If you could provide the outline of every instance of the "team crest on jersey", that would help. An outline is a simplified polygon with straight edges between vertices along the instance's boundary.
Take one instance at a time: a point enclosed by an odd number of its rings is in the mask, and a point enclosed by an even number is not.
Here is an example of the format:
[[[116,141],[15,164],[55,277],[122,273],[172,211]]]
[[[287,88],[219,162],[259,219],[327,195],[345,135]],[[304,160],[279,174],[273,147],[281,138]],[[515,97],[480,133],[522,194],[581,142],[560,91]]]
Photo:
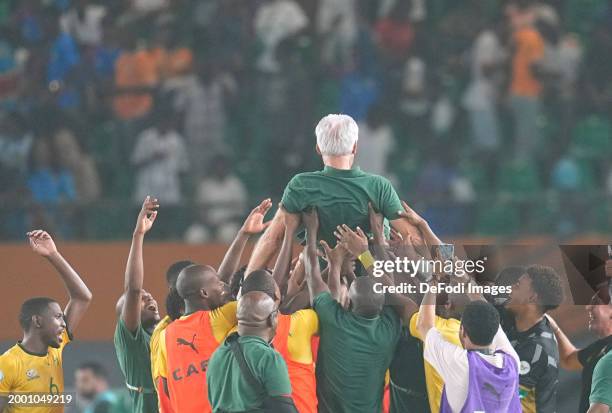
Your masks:
[[[521,375],[525,375],[529,373],[531,368],[530,364],[526,361],[521,361],[519,370],[519,374]]]
[[[28,380],[32,380],[40,377],[35,369],[29,369],[26,373]]]

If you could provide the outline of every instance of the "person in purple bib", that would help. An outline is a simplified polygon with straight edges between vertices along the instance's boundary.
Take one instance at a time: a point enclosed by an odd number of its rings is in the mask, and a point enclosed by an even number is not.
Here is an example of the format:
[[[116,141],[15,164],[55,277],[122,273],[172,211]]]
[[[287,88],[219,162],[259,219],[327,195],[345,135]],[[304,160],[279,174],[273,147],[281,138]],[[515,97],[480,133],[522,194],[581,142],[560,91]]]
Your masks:
[[[462,347],[447,342],[435,327],[435,309],[436,295],[430,287],[421,304],[416,327],[424,339],[424,358],[439,374],[445,382],[439,413],[518,413],[522,412],[519,396],[519,358],[500,326],[499,314],[495,308],[479,296],[469,296],[473,300],[465,308],[462,316],[459,337]],[[436,281],[432,281],[431,287],[436,286]]]

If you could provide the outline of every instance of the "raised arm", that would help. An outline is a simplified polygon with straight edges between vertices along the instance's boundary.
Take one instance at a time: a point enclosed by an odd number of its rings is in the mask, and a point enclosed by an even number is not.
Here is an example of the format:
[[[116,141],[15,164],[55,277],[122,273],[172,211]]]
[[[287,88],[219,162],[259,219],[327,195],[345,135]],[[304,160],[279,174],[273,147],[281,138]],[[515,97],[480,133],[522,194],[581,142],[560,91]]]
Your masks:
[[[92,299],[92,294],[78,274],[58,251],[54,242],[50,235],[46,232],[42,230],[36,230],[27,234],[31,246],[34,252],[46,258],[53,266],[59,274],[67,290],[69,297],[69,301],[64,311],[64,315],[66,323],[70,332],[74,332],[80,322]]]
[[[436,295],[430,287],[425,294],[421,303],[417,320],[417,330],[424,341],[430,329],[434,328],[435,324]],[[432,280],[429,287],[437,286],[437,282]]]
[[[550,315],[546,314],[545,317],[547,317],[553,331],[558,344],[560,363],[561,367],[567,370],[581,370],[583,367],[578,358],[578,350],[560,328],[556,322]]]
[[[266,214],[272,206],[271,199],[267,199],[262,202],[250,212],[226,253],[218,270],[218,276],[223,282],[228,282],[233,274],[238,270],[243,252],[247,242],[251,236],[259,233],[265,230],[270,224],[270,222],[264,223],[263,221]]]
[[[121,314],[121,318],[130,332],[136,331],[141,322],[141,297],[143,289],[144,272],[143,255],[143,248],[144,236],[152,227],[157,215],[157,210],[159,206],[156,199],[147,196],[138,215],[136,226],[133,233],[132,241],[126,267],[124,286],[125,300]]]
[[[310,293],[311,302],[321,293],[330,291],[327,285],[322,279],[317,254],[317,238],[316,240],[319,224],[317,210],[313,207],[308,211],[302,213],[302,219],[307,231],[307,241],[304,256],[304,261],[306,280]]]
[[[291,214],[281,208],[284,219],[285,230],[282,245],[274,267],[272,274],[283,296],[286,292],[289,274],[292,255],[292,250],[294,239],[294,235],[301,222],[301,216],[298,214]]]
[[[320,243],[324,250],[327,258],[329,271],[328,278],[328,285],[331,295],[336,301],[341,302],[341,292],[342,288],[341,279],[341,269],[345,258],[348,253],[346,249],[339,243],[337,243],[336,247],[332,249],[330,247],[323,239]]]

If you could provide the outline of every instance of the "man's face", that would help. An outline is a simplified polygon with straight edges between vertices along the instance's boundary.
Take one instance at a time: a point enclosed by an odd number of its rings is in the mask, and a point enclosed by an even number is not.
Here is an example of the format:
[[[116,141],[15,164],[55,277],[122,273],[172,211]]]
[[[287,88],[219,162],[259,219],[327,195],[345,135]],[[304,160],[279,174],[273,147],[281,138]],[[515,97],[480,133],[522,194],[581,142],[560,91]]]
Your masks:
[[[158,305],[156,301],[149,292],[143,291],[141,298],[141,321],[142,325],[146,328],[151,326],[155,324],[160,320],[160,316],[158,310]]]
[[[590,304],[586,306],[586,309],[588,317],[588,324],[589,330],[601,338],[608,336],[612,328],[612,306],[602,302],[598,295],[594,295]]]
[[[60,348],[63,341],[62,336],[66,328],[66,324],[64,318],[64,314],[59,304],[54,302],[49,304],[47,309],[40,315],[37,318],[38,325],[34,325],[39,330],[44,343],[48,346],[54,348]]]
[[[90,369],[78,369],[75,373],[75,383],[76,391],[79,397],[84,399],[87,401],[91,401],[97,396],[98,392],[98,379],[93,373]]]
[[[531,279],[527,274],[523,274],[518,280],[512,287],[512,291],[510,294],[509,299],[506,303],[505,307],[511,311],[514,311],[520,307],[520,306],[529,304],[535,302],[536,296],[535,292],[533,291]]]
[[[218,278],[216,274],[208,273],[206,277],[204,285],[204,289],[207,295],[207,299],[209,308],[212,309],[218,308],[231,301],[231,294],[229,286]]]

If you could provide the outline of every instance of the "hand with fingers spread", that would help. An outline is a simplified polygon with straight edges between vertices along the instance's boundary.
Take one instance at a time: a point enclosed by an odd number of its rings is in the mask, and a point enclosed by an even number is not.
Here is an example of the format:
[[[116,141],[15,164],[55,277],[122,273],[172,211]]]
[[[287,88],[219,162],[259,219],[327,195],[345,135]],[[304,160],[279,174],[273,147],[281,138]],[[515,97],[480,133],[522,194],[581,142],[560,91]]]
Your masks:
[[[333,249],[328,245],[326,241],[322,240],[321,239],[320,244],[324,251],[326,259],[328,262],[330,267],[337,267],[341,269],[344,262],[345,258],[348,254],[347,250],[341,243],[337,243],[337,245]]]
[[[351,230],[346,224],[338,225],[334,234],[338,240],[349,253],[355,257],[359,257],[364,252],[368,251],[368,241],[367,237],[360,227],[357,227],[357,231]]]
[[[271,221],[264,223],[263,221],[266,214],[272,206],[272,202],[271,199],[266,199],[251,211],[245,220],[241,229],[242,233],[250,235],[254,235],[262,232],[270,225]]]
[[[58,252],[57,248],[52,238],[46,231],[40,230],[35,230],[27,233],[29,240],[30,245],[33,251],[42,256],[47,258],[54,254]]]
[[[147,196],[144,201],[140,212],[139,213],[134,233],[139,235],[143,235],[149,231],[152,227],[157,215],[157,211],[159,207],[158,200],[149,196]]]

